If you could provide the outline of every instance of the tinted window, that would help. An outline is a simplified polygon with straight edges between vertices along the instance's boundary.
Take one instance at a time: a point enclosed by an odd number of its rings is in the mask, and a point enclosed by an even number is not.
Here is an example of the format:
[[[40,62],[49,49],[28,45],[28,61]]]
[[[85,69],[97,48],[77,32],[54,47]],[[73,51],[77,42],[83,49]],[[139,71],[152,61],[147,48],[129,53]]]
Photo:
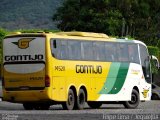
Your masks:
[[[60,58],[60,52],[59,54],[60,51],[60,47],[61,49],[60,44],[61,46],[60,40],[55,40],[57,39],[51,41],[52,55],[56,58]]]
[[[93,57],[93,42],[87,42],[83,41],[82,43],[81,41],[81,54],[82,60],[94,60]]]
[[[81,42],[77,41],[68,41],[68,51],[69,55],[68,53],[69,59],[71,59],[77,60],[81,59]]]
[[[117,43],[113,43],[107,42],[105,44],[105,52],[104,53],[106,62],[107,61],[117,61],[117,49],[116,51],[117,46],[116,48]]]
[[[60,46],[59,45],[60,49],[58,52],[59,56],[60,54],[60,59],[68,59],[68,48],[67,41],[61,41],[61,45]]]
[[[90,60],[95,61],[93,60],[100,61],[119,62],[131,62],[140,63],[139,58],[138,49],[138,45],[134,44],[120,43],[114,42],[110,42],[92,41],[84,41],[72,40],[68,40],[52,39],[51,45],[52,49],[52,53],[55,58],[62,59],[81,60]],[[146,53],[142,53],[142,59],[143,63],[145,58],[143,54],[147,54]],[[141,51],[145,51],[147,50],[143,50]]]
[[[119,61],[124,62],[128,62],[129,61],[128,50],[128,45],[123,43],[119,43],[117,46],[118,60]]]
[[[128,46],[129,60],[131,62],[136,63],[140,63],[138,49],[138,45],[136,44],[129,44]]]
[[[93,42],[93,49],[94,47],[93,51],[94,55],[94,60],[99,60],[104,61],[105,59],[105,53],[104,55],[105,51],[105,46],[104,42]]]
[[[62,59],[68,59],[68,48],[67,41],[59,40],[52,40],[51,44],[52,48],[52,54],[55,58]]]
[[[145,47],[142,45],[140,45],[140,53],[141,63],[144,68],[145,66],[145,61],[147,60],[148,56],[147,50],[146,47]]]

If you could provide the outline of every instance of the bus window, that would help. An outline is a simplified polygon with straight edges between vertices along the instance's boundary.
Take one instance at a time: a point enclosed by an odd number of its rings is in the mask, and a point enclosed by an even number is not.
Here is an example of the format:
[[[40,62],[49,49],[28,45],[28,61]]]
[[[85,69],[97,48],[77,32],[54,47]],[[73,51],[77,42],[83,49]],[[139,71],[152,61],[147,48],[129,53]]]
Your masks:
[[[105,48],[104,42],[93,42],[93,49],[94,47],[93,51],[94,55],[94,60],[98,60],[103,61],[105,60],[105,54],[104,56]]]
[[[106,61],[111,61],[109,62],[116,61],[117,61],[116,48],[115,46],[118,45],[116,43],[106,42],[105,45],[105,50],[104,54],[105,52],[105,57]]]
[[[87,42],[83,41],[82,43],[81,41],[81,51],[82,59],[85,60],[93,60],[93,42]]]
[[[60,55],[60,59],[68,59],[68,48],[67,41],[62,40],[61,43],[60,47],[60,51],[58,52]]]
[[[129,61],[134,63],[138,63],[139,64],[140,63],[138,49],[138,45],[136,44],[129,44],[128,47],[129,57]]]
[[[56,58],[60,58],[60,52],[59,54],[60,50],[60,40],[52,39],[51,43],[52,51],[52,55]]]
[[[146,47],[142,45],[140,45],[140,55],[142,67],[145,78],[147,82],[151,83],[151,75],[150,64],[149,55],[148,55]]]
[[[128,46],[127,45],[123,43],[119,43],[117,46],[118,58],[120,62],[128,62],[129,61],[128,56]]]
[[[62,59],[68,59],[68,48],[67,41],[61,40],[53,40],[51,41],[52,45],[51,43],[52,50],[52,54],[55,58]],[[55,46],[56,43],[56,48]]]
[[[81,46],[80,41],[68,41],[68,47],[69,59],[76,60],[80,60],[81,58]]]

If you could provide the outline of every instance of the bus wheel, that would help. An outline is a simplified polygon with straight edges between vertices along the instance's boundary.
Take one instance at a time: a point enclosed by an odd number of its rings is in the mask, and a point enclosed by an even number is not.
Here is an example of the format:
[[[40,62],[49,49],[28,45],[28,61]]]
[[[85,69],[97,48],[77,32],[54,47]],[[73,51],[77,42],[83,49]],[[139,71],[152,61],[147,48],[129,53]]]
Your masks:
[[[139,94],[140,93],[136,92],[138,91],[133,89],[131,97],[131,101],[125,101],[124,104],[125,108],[129,108],[133,109],[137,107],[138,106],[140,101]]]
[[[68,96],[68,98],[66,102],[62,103],[62,105],[63,109],[68,110],[73,110],[75,103],[75,95],[72,89],[69,89]]]
[[[101,102],[88,102],[89,107],[93,108],[94,109],[99,108],[103,105],[102,104]]]
[[[84,109],[85,101],[86,101],[86,97],[85,93],[83,89],[80,89],[79,92],[77,99],[77,101],[76,108],[80,110]]]
[[[23,106],[25,110],[33,110],[34,109],[33,104],[29,103],[23,103]]]

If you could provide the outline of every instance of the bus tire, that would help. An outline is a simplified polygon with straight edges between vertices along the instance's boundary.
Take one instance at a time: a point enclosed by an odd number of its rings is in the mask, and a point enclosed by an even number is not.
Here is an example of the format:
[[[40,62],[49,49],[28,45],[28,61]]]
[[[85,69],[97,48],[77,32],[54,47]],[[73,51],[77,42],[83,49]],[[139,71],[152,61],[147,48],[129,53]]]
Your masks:
[[[94,109],[100,108],[102,105],[102,103],[100,102],[87,102],[89,106],[90,107]]]
[[[123,104],[125,108],[133,109],[137,107],[139,105],[140,101],[140,99],[139,94],[137,90],[133,89],[131,96],[131,101],[125,101]]]
[[[23,106],[25,110],[33,110],[34,108],[33,104],[29,103],[23,103]]]
[[[64,110],[73,110],[73,109],[75,105],[75,95],[72,89],[69,89],[68,96],[68,98],[66,102],[62,103],[62,106]]]
[[[84,109],[85,104],[86,100],[86,96],[84,90],[82,89],[80,89],[79,92],[77,99],[77,101],[76,108],[80,110]]]

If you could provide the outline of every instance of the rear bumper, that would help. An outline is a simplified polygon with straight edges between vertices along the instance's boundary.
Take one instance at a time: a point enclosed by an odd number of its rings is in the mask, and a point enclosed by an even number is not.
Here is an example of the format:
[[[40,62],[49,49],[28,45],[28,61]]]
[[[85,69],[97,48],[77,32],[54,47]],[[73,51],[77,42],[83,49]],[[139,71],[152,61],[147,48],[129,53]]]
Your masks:
[[[32,90],[30,91],[3,91],[3,101],[7,101],[15,103],[30,102],[43,101],[47,101],[51,100],[50,98],[47,90]]]

